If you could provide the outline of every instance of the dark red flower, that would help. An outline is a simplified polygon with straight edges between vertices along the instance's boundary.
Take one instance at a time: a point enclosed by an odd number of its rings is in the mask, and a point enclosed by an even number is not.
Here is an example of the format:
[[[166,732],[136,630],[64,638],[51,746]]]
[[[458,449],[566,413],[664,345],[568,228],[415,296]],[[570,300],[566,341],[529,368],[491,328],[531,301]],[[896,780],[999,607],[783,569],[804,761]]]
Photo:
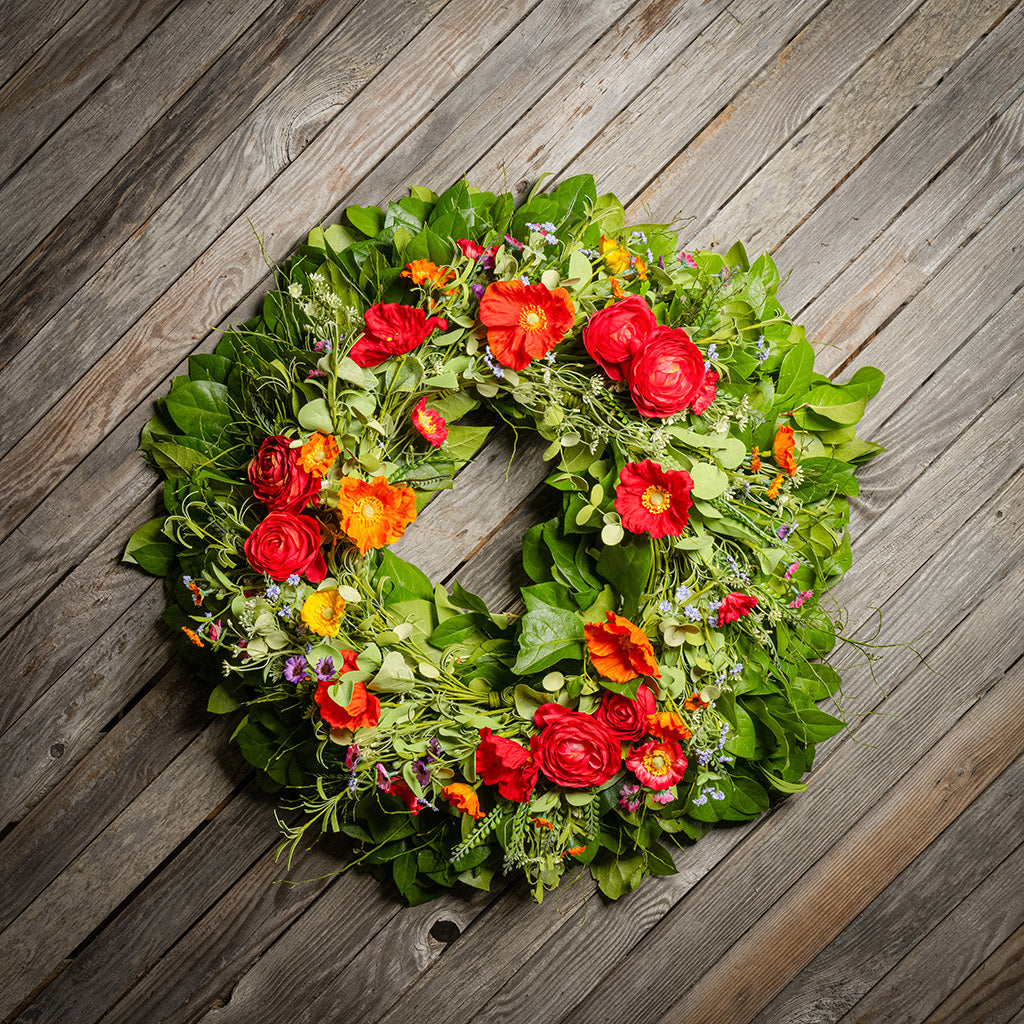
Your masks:
[[[291,439],[281,435],[273,435],[264,439],[257,455],[249,464],[248,475],[255,498],[263,503],[272,511],[285,511],[298,513],[320,493],[320,480],[298,466],[299,448],[291,448]]]
[[[695,414],[700,415],[705,411],[715,399],[717,391],[717,383],[719,379],[717,372],[712,371],[708,371],[705,376],[704,382],[702,388],[692,402],[692,409]]]
[[[480,263],[482,269],[488,271],[494,269],[497,250],[500,246],[494,245],[485,249],[483,245],[474,241],[465,239],[458,239],[457,243],[464,256],[470,260],[474,260]]]
[[[757,597],[736,593],[728,593],[721,602],[718,611],[718,619],[720,627],[728,624],[750,613],[757,605]]]
[[[658,324],[644,297],[632,294],[593,314],[582,335],[584,344],[591,357],[603,368],[611,380],[618,381],[624,379],[628,367],[650,333]]]
[[[638,740],[648,729],[648,718],[656,712],[655,696],[648,686],[643,684],[638,687],[636,699],[607,690],[603,691],[601,704],[593,714],[594,718],[601,722],[621,740],[626,741]]]
[[[536,784],[539,768],[533,755],[537,737],[532,737],[530,750],[513,740],[493,734],[489,728],[480,729],[481,742],[476,751],[476,770],[486,785],[497,784],[499,793],[506,798],[518,802],[524,802],[529,799]]]
[[[392,355],[407,353],[417,347],[436,329],[443,331],[447,329],[447,321],[437,317],[428,318],[422,309],[398,303],[383,303],[369,307],[364,315],[365,329],[349,353],[352,359],[361,367],[375,367]]]
[[[687,526],[693,485],[693,480],[687,472],[680,470],[664,471],[660,464],[647,459],[637,463],[627,463],[621,471],[615,498],[615,507],[622,519],[622,526],[634,533],[649,533],[652,537],[679,536]]]

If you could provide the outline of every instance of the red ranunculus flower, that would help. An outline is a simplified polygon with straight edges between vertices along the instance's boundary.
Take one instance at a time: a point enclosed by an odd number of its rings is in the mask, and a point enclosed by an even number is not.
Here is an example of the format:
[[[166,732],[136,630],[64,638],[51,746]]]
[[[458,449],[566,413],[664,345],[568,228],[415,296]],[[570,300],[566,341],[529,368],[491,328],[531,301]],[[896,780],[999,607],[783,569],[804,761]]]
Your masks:
[[[447,321],[437,317],[428,318],[422,309],[398,303],[381,303],[368,308],[364,316],[365,330],[349,353],[352,359],[363,368],[377,366],[390,356],[409,352],[421,344],[434,329],[447,330]]]
[[[728,593],[720,604],[718,611],[718,619],[720,627],[728,624],[750,613],[757,605],[757,597],[736,593]]]
[[[254,529],[244,543],[244,552],[252,568],[276,581],[285,581],[291,574],[305,575],[310,582],[319,583],[327,576],[327,566],[321,548],[321,531],[319,523],[311,517],[283,511],[273,511]]]
[[[521,803],[529,799],[536,784],[539,768],[534,755],[538,737],[533,737],[529,749],[514,741],[494,734],[488,727],[480,730],[481,741],[476,751],[476,770],[485,784],[497,784],[499,793],[506,798]]]
[[[640,684],[635,699],[606,690],[603,694],[601,704],[593,714],[594,718],[601,722],[621,740],[626,741],[638,740],[648,729],[648,718],[656,713],[656,703],[654,694],[647,685]]]
[[[479,303],[479,318],[487,328],[487,341],[494,358],[503,365],[517,371],[526,367],[533,359],[543,357],[557,345],[572,327],[575,319],[575,309],[567,291],[561,288],[550,290],[542,283],[526,285],[518,280],[492,282],[487,288]]]
[[[629,366],[650,333],[658,324],[644,297],[632,294],[593,314],[583,333],[583,342],[589,354],[605,371],[609,378],[615,381],[624,379]]]
[[[618,736],[603,722],[591,715],[569,710],[556,703],[546,703],[535,712],[535,722],[541,729],[536,755],[542,771],[549,780],[566,788],[580,789],[603,784],[619,771],[622,760],[621,743]]]
[[[314,697],[321,710],[321,718],[333,728],[354,730],[361,727],[373,727],[379,722],[381,711],[379,699],[367,690],[363,682],[355,683],[351,702],[345,706],[338,705],[329,695],[328,690],[336,681],[330,678],[319,681]],[[352,650],[343,650],[343,667],[337,671],[339,675],[356,670],[356,652]]]
[[[272,435],[264,439],[256,456],[249,464],[248,475],[256,499],[263,503],[272,511],[300,512],[320,492],[320,481],[298,466],[299,449],[290,447],[291,439],[281,435]]]
[[[628,367],[626,378],[634,403],[641,414],[648,417],[666,417],[683,411],[704,393],[706,371],[702,353],[683,330],[657,326],[650,332],[645,343]]]
[[[656,790],[668,789],[684,776],[688,763],[680,745],[674,741],[651,742],[632,748],[626,755],[626,764],[644,786]]]
[[[622,519],[622,526],[634,533],[649,533],[652,537],[679,536],[687,526],[693,485],[693,480],[687,472],[680,470],[664,471],[660,464],[647,459],[637,463],[627,463],[621,471],[615,497],[615,507]]]

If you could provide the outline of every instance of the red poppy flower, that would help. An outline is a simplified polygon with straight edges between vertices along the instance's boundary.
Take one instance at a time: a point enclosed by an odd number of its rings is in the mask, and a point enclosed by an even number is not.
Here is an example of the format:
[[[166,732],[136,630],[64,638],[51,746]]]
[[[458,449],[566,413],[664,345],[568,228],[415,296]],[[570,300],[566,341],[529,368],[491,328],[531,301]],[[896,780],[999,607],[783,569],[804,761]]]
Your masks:
[[[517,371],[526,367],[533,359],[543,357],[561,341],[574,324],[575,309],[567,291],[560,288],[550,290],[542,283],[527,285],[518,280],[493,282],[487,287],[479,306],[480,321],[487,327],[487,340],[494,358],[503,365]]]
[[[750,613],[757,605],[757,597],[736,593],[728,593],[720,604],[718,611],[718,620],[720,626],[726,625]]]
[[[364,315],[365,331],[352,348],[349,354],[358,365],[365,368],[377,366],[391,355],[407,353],[421,344],[434,329],[447,330],[447,321],[437,317],[427,318],[423,309],[396,303],[383,303],[369,307]]]
[[[687,472],[679,470],[666,471],[657,463],[647,459],[637,463],[627,463],[621,471],[619,483],[616,489],[615,506],[625,528],[634,533],[649,533],[652,537],[679,536],[687,526],[693,481]]]
[[[626,764],[644,786],[656,790],[668,789],[684,776],[688,762],[679,744],[673,741],[656,742],[652,741],[632,749],[626,756]]]
[[[448,435],[448,430],[445,419],[437,410],[426,408],[427,399],[423,398],[415,407],[412,414],[412,421],[415,428],[433,447],[441,447]]]
[[[507,799],[522,803],[529,799],[537,782],[539,767],[534,757],[538,737],[532,737],[530,750],[513,740],[493,734],[489,728],[480,729],[481,742],[476,751],[476,771],[486,785],[497,784],[499,793]]]

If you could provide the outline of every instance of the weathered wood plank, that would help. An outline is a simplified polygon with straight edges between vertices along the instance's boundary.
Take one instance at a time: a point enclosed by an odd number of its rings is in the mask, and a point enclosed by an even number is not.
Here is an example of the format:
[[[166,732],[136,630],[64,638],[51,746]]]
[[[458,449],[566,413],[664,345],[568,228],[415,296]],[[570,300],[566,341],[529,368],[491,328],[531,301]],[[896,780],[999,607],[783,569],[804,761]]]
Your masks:
[[[1019,848],[1002,862],[971,896],[920,941],[876,986],[837,1020],[847,1024],[867,1019],[884,1024],[915,1021],[996,1024],[996,1020],[1005,1020],[1017,1008],[1024,983],[1021,955],[1024,938],[1024,891],[1019,883],[1024,871],[1024,848]]]
[[[5,211],[4,233],[0,238],[0,267],[11,268],[31,251],[37,239],[49,232],[109,169],[224,51],[268,5],[271,0],[240,0],[211,18],[209,0],[183,0],[24,165],[0,189],[0,205]],[[118,117],[111,117],[111,108],[118,110]]]
[[[726,106],[638,195],[631,206],[650,210],[653,219],[687,218],[681,230],[681,243],[703,236],[706,223],[757,173],[767,173],[773,183],[740,236],[756,251],[755,237],[750,232],[763,230],[783,216],[807,209],[786,197],[810,177],[802,167],[796,181],[773,172],[771,160],[781,148],[791,146],[813,114],[849,104],[849,97],[861,95],[857,83],[865,60],[877,61],[879,44],[891,47],[890,33],[904,37],[910,25],[920,21],[920,0],[894,4],[847,1],[830,3],[767,65]],[[856,146],[867,146],[871,126],[858,106],[856,117],[843,126]],[[896,117],[906,107],[894,96],[888,117]],[[920,54],[913,54],[915,67],[922,63]],[[723,173],[709,174],[708,167],[723,169]],[[923,53],[930,52],[925,40],[920,41]],[[762,208],[767,199],[769,211]]]
[[[347,0],[343,5],[311,0],[300,21],[291,7],[273,4],[21,262],[0,288],[0,300],[13,321],[0,343],[0,364],[7,363],[88,280],[105,261],[104,290],[108,292],[106,322],[112,324],[113,307],[124,310],[135,295],[135,316],[142,313],[162,284],[166,287],[287,163],[335,107],[348,99],[439,6],[439,0],[374,5]],[[337,73],[339,57],[363,45],[370,55],[350,64],[343,76]],[[72,301],[76,323],[88,323],[87,301],[82,297]],[[175,189],[174,216],[160,206]],[[64,270],[57,280],[45,270],[57,263]],[[47,336],[36,340],[34,352],[45,351]],[[117,272],[130,263],[134,273]],[[345,14],[344,25],[330,31]],[[145,258],[159,250],[160,260]],[[382,28],[391,25],[393,39]]]
[[[1005,1024],[1024,1003],[1024,925],[1021,925],[987,960],[926,1018],[925,1024]],[[1017,865],[1017,876],[1003,880],[1007,892],[1020,893],[1019,882],[1024,865]]]
[[[1024,97],[1016,99],[977,139],[931,182],[923,193],[823,292],[813,298],[799,314],[811,337],[830,340],[823,362],[830,370],[838,367],[944,268],[944,264],[1021,190],[1024,167]]]
[[[803,1021],[827,1024],[839,1018],[958,907],[976,906],[975,890],[1017,849],[1021,840],[1019,823],[1024,815],[1024,759],[1019,758],[942,835],[903,872],[756,1017],[750,1024],[792,1024]]]
[[[5,867],[5,886],[0,898],[0,930],[5,929],[59,873],[63,871],[104,828],[167,769],[210,723],[205,711],[204,695],[186,664],[173,664],[133,710],[97,743],[53,793],[52,798],[37,805],[0,843],[0,851]]]
[[[106,0],[92,0],[79,9],[0,90],[0,109],[3,113],[4,131],[0,141],[0,182],[4,182],[89,96],[128,56],[131,52],[175,7],[179,0],[135,0],[112,7]]]
[[[909,201],[916,197],[942,169],[1024,90],[1019,74],[1019,52],[1024,33],[1024,10],[1018,4],[944,77],[942,81],[801,224],[775,253],[782,266],[798,266],[802,269],[779,291],[784,305],[797,311],[822,290],[874,240]]]
[[[0,1012],[6,1014],[18,1007],[89,934],[216,808],[238,783],[245,771],[236,752],[225,746],[229,731],[226,721],[209,728],[195,740],[196,749],[186,748],[178,758],[58,876],[0,937],[0,947],[5,965],[6,983],[0,994]],[[211,762],[220,764],[220,771],[210,771]]]
[[[935,86],[1012,4],[1001,0],[972,5],[968,12],[955,0],[928,0],[830,96],[820,110],[732,196],[724,190],[733,181],[710,186],[712,210],[695,209],[696,219],[681,232],[684,239],[705,245],[715,239],[727,246],[736,238],[742,239],[751,252],[777,248],[795,228],[794,215],[803,220],[849,175],[851,169],[870,155],[922,100],[930,100]],[[708,131],[710,144],[727,147],[713,154],[726,161],[754,129],[745,122],[756,119],[757,109],[747,114],[742,102],[735,111],[728,111]],[[674,163],[665,182],[674,183],[678,173],[683,175],[680,185],[691,181],[686,155]],[[894,189],[900,178],[888,183],[888,209],[898,213],[902,193]],[[792,60],[803,51],[804,37],[797,40],[779,75],[787,78]],[[815,266],[833,256],[830,237],[828,251],[814,251]],[[786,257],[804,279],[806,258]],[[950,152],[938,145],[931,156],[944,162]],[[695,166],[704,166],[701,140],[697,140]],[[986,83],[979,82],[976,102],[984,101]],[[877,234],[886,224],[871,220]],[[1001,69],[1005,77],[1011,74],[1004,58]],[[799,294],[816,294],[814,284]],[[761,83],[756,83],[751,92],[758,97]],[[716,143],[721,133],[725,133],[725,143]],[[738,137],[730,147],[729,133]],[[845,216],[859,216],[855,208]],[[875,164],[876,175],[884,163]]]
[[[0,52],[0,83],[4,83],[55,33],[66,23],[86,0],[41,0],[30,7],[17,0],[5,0],[0,5],[0,38],[6,43]]]

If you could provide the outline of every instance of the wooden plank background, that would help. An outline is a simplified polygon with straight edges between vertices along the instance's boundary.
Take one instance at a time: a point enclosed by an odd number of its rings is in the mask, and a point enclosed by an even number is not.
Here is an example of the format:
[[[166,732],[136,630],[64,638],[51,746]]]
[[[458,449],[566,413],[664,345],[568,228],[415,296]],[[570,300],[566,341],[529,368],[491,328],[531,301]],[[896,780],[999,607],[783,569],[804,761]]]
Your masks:
[[[0,661],[6,668],[0,714],[0,1019],[58,1024],[342,1022],[592,1024],[822,1024],[864,1022],[1024,1024],[1024,571],[1024,479],[1018,434],[1024,415],[1024,4],[1017,0],[702,0],[1,0],[0,14]],[[640,219],[676,219],[685,243],[772,251],[788,278],[781,297],[817,346],[820,368],[841,378],[865,363],[888,373],[862,431],[890,449],[866,469],[853,515],[855,566],[837,592],[851,636],[897,647],[844,647],[836,656],[850,728],[821,747],[809,789],[759,821],[717,832],[675,857],[680,872],[609,905],[584,881],[535,906],[522,884],[452,894],[412,910],[359,870],[336,876],[337,845],[302,852],[289,872],[274,860],[273,806],[226,740],[231,724],[208,716],[201,686],[171,654],[159,583],[118,561],[126,537],[157,509],[157,478],[135,452],[139,428],[190,352],[213,348],[216,328],[247,316],[268,283],[254,228],[272,259],[283,259],[312,223],[330,223],[343,205],[396,199],[410,183],[443,188],[458,178],[523,195],[541,173],[591,172]],[[458,577],[497,605],[515,602],[521,532],[550,506],[536,444],[522,445],[509,470],[510,438],[499,433],[399,546],[437,580]]]

